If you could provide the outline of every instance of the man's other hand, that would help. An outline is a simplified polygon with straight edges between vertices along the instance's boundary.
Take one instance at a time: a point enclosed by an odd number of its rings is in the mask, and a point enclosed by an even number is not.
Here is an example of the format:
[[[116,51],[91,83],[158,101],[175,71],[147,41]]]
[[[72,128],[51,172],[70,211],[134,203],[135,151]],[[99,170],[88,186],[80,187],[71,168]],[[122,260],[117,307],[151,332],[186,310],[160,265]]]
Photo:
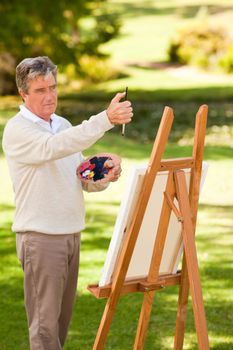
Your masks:
[[[114,182],[118,180],[121,174],[121,170],[122,171],[120,163],[116,163],[112,160],[107,160],[105,163],[105,167],[109,168],[110,169],[108,175],[109,182]]]
[[[130,122],[133,116],[133,109],[130,101],[126,101],[120,102],[121,99],[125,96],[125,92],[121,93],[117,93],[113,99],[112,99],[110,104],[106,111],[109,119],[112,124],[126,124]]]

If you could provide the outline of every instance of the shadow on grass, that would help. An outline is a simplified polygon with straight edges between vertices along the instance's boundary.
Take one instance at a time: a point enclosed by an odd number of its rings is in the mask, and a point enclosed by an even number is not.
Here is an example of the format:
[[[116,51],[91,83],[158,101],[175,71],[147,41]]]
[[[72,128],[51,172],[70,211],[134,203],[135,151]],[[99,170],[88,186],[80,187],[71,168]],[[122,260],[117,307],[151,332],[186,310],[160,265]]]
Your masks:
[[[218,218],[218,224],[217,226],[219,231],[219,235],[224,234],[224,235],[231,234],[233,237],[233,228],[232,224],[233,218],[233,205],[222,205],[206,204],[202,203],[204,204],[199,204],[199,208],[200,212],[202,212],[206,214],[206,217],[210,218],[209,219],[209,221],[205,222],[202,223],[203,226],[211,227],[212,226],[216,226],[216,221]],[[208,242],[209,238],[207,235],[203,235],[199,239]],[[224,229],[224,231],[220,231],[223,229]]]
[[[232,303],[231,301],[223,300],[217,301],[216,298],[212,300],[211,300],[207,303],[205,303],[205,311],[206,311],[208,327],[210,334],[214,334],[215,337],[222,337],[220,336],[230,337],[232,336],[232,332],[231,327],[233,320],[233,308]],[[226,344],[230,344],[227,342],[226,340]],[[220,346],[219,349],[221,349]]]
[[[122,156],[134,157],[138,153],[140,158],[146,157],[142,154],[149,149],[148,143],[150,143],[154,140],[161,118],[165,105],[171,106],[174,110],[175,118],[170,137],[171,142],[176,143],[184,137],[189,140],[193,135],[193,131],[195,123],[195,116],[201,103],[209,104],[208,131],[211,135],[213,126],[229,128],[233,128],[233,106],[232,101],[233,91],[233,87],[219,87],[213,88],[205,87],[207,88],[152,91],[140,90],[131,90],[129,96],[134,108],[134,117],[132,122],[126,128],[126,137],[122,139],[120,127],[116,127],[109,133],[104,136],[105,147],[110,148],[113,153],[118,150],[122,151]],[[89,90],[88,92],[72,94],[60,97],[57,113],[67,117],[73,125],[80,124],[83,120],[100,111],[105,109],[113,96],[114,92],[110,94],[105,91],[93,91]],[[233,151],[230,147],[220,147],[209,148],[214,157],[221,158]],[[3,117],[0,127],[0,135],[8,118],[4,116],[4,110],[2,110]],[[99,141],[96,147],[102,148]],[[224,142],[224,134],[221,136]]]
[[[208,86],[208,82],[206,86],[189,88],[183,88],[155,89],[151,90],[130,88],[129,95],[129,99],[134,103],[139,102],[155,103],[162,102],[168,105],[172,103],[182,103],[187,102],[200,104],[201,103],[210,103],[227,102],[232,103],[233,86]],[[59,97],[59,108],[61,111],[63,101],[72,100],[78,104],[82,101],[84,106],[88,107],[90,105],[90,101],[94,102],[95,100],[100,105],[104,103],[108,103],[114,96],[119,91],[113,90],[110,92],[106,90],[90,86],[88,90],[84,90],[77,92],[67,93]]]
[[[4,211],[14,210],[16,208],[12,205],[11,205],[4,203],[0,203],[0,210],[1,212]]]
[[[6,242],[6,244],[0,244],[0,255],[2,264],[5,259],[7,260],[7,257],[16,253],[15,244],[15,235],[11,230],[12,222],[5,222],[1,224],[0,235],[0,241],[2,242]],[[0,207],[9,208],[11,208],[11,206],[1,205]],[[3,210],[1,209],[0,209],[1,212]],[[1,265],[0,269],[1,271],[1,267],[2,267]]]
[[[109,213],[109,206],[113,205],[115,206],[120,204],[116,202],[110,202],[100,203],[100,207],[98,202],[92,210],[89,206],[88,208],[86,222],[86,226],[85,230],[82,235],[82,251],[104,250],[106,251],[108,249],[109,241],[110,241],[109,228],[113,228],[116,219],[116,215]]]
[[[29,349],[27,329],[27,323],[23,300],[23,277],[18,277],[12,276],[8,277],[6,273],[4,280],[1,276],[0,291],[0,322],[1,326],[0,339],[0,350],[21,350]]]
[[[230,292],[230,287],[232,291],[233,285],[233,278],[232,280],[233,270],[231,266],[230,265],[230,260],[226,261],[224,260],[219,263],[215,263],[211,262],[208,265],[207,262],[203,268],[202,266],[202,272],[204,277],[207,281],[205,282],[207,286],[208,285],[208,281],[215,281],[213,282],[217,285],[224,285],[225,288],[229,288],[229,294]]]
[[[233,349],[233,342],[230,341],[225,343],[220,342],[216,345],[215,345],[210,349],[215,350],[228,350]]]
[[[0,346],[1,350],[24,350],[28,347],[27,324],[23,301],[23,277],[11,277],[10,281],[6,279],[1,281],[0,290],[0,305],[1,311],[0,315],[1,331]],[[78,292],[77,301],[75,305],[72,321],[65,349],[66,350],[80,349],[85,350],[91,350],[93,345],[106,300],[97,300],[90,294],[82,294]],[[145,349],[155,350],[168,349],[172,348],[171,340],[174,335],[174,331],[176,314],[176,301],[178,293],[178,287],[173,287],[156,294],[151,316],[146,343]],[[127,350],[132,349],[142,300],[142,294],[131,294],[121,298],[118,304],[105,349]],[[231,325],[233,312],[231,301],[218,300],[210,298],[205,306],[209,330],[210,332],[211,349],[221,350],[230,349],[228,346],[233,343],[226,342],[217,342],[217,338],[231,336]],[[189,300],[189,307],[186,334],[189,343],[193,344],[189,349],[197,349],[195,333],[191,308],[191,303]],[[209,278],[215,278],[213,275]],[[211,340],[212,335],[214,340]]]
[[[1,232],[1,248],[3,248],[5,261],[1,266],[0,300],[0,321],[1,327],[0,350],[24,350],[28,348],[27,323],[23,303],[23,275],[20,268],[13,270],[13,265],[20,267],[15,256],[13,264],[11,254],[15,248],[14,235],[8,230]],[[203,294],[208,296],[205,303],[208,327],[210,332],[210,339],[211,349],[222,350],[231,349],[229,340],[222,341],[223,337],[231,337],[233,306],[231,301],[226,298],[227,292],[232,290],[231,270],[228,266],[231,257],[230,255],[228,261],[226,257],[220,259],[219,263],[205,262],[201,267],[201,273],[203,281]],[[64,350],[72,350],[76,349],[91,350],[106,301],[102,300],[96,300],[91,294],[78,292],[78,297],[75,306],[68,339]],[[174,333],[178,292],[178,287],[172,287],[156,294],[151,316],[145,349],[156,350],[165,350],[172,349],[172,340]],[[121,298],[111,327],[105,350],[125,350],[132,349],[142,300],[142,294],[131,294]],[[82,245],[83,252],[88,256],[91,251],[97,249],[107,249],[108,238],[95,236],[92,230],[92,223],[89,223],[86,239],[86,248]],[[197,350],[196,338],[191,307],[191,301],[189,301],[189,307],[186,334],[186,341],[188,349]],[[218,210],[226,217],[232,214],[232,206],[217,206],[201,205],[201,209],[214,212]],[[103,214],[107,203],[101,202],[100,208],[95,218],[104,223],[107,217]],[[82,265],[82,270],[80,276],[87,274],[91,267],[90,261]],[[113,224],[114,218],[111,214],[107,219],[106,227]],[[220,287],[226,294],[216,294]],[[111,205],[116,206],[118,202],[112,201]],[[206,244],[212,240],[206,237]],[[94,219],[93,229],[97,230]],[[83,285],[83,281],[80,277],[80,284]],[[96,265],[98,261],[91,262]],[[98,215],[104,215],[100,219]],[[203,237],[198,237],[199,241]],[[10,248],[10,253],[6,250]]]
[[[68,344],[73,344],[73,348],[88,349],[92,349],[93,344],[102,314],[106,300],[97,300],[91,295],[82,294],[78,297],[76,305],[70,332],[69,341],[65,349],[73,349]],[[110,330],[105,348],[106,349],[128,350],[133,348],[135,334],[142,301],[142,294],[131,294],[121,298],[118,304]],[[161,317],[161,315],[165,315],[161,312],[162,308],[166,315],[173,313],[172,321],[176,315],[172,304],[168,302],[164,304],[164,308],[162,307],[161,302],[157,303],[160,298],[158,295],[156,305],[156,319],[152,317],[147,340],[150,343],[148,349],[163,349],[162,344],[164,337],[169,336],[169,332],[174,326],[173,322],[171,322],[171,318]],[[158,327],[160,323],[160,329],[163,333],[163,337],[157,336],[155,334],[154,327]],[[78,321],[82,319],[82,322]]]
[[[85,235],[85,237],[82,242],[82,251],[97,250],[102,250],[106,251],[107,250],[109,245],[110,239],[106,237],[99,237],[99,235],[98,230],[94,230],[96,231],[90,236],[90,234],[88,239]],[[84,237],[84,234],[83,235]]]
[[[223,87],[209,88],[207,87],[203,89],[165,90],[160,94],[159,90],[152,91],[132,90],[129,97],[132,103],[134,110],[133,122],[126,126],[126,137],[138,141],[139,145],[151,142],[155,137],[163,112],[165,105],[170,106],[174,111],[175,118],[170,137],[170,141],[177,142],[185,136],[188,140],[192,137],[195,124],[195,116],[201,104],[208,104],[209,110],[207,132],[211,134],[213,126],[224,127],[233,127],[233,117],[232,106],[233,87]],[[59,107],[61,115],[66,115],[73,125],[79,124],[84,119],[95,113],[104,109],[113,95],[109,96],[104,91],[91,93],[89,90],[88,94],[75,95],[68,100],[64,96],[60,102]],[[120,127],[115,127],[110,134],[120,134]],[[104,98],[101,103],[97,96]],[[88,102],[84,103],[86,98],[88,98]],[[216,96],[218,96],[218,100],[216,102]]]
[[[88,150],[84,152],[85,156],[89,156],[94,154],[108,151],[109,152],[117,154],[121,157],[133,160],[135,165],[138,161],[145,160],[145,165],[149,160],[153,145],[153,141],[141,142],[136,138],[134,139],[128,138],[128,134],[130,126],[126,126],[126,136],[124,139],[120,134],[120,129],[118,129],[116,133],[110,133],[106,135],[98,142]],[[232,159],[232,148],[227,146],[206,146],[204,153],[204,160],[217,160]],[[163,158],[191,157],[192,153],[192,146],[188,145],[181,146],[173,142],[169,142],[165,150]],[[156,129],[154,133],[155,135]]]
[[[169,290],[157,293],[154,302],[146,342],[145,349],[155,350],[168,349],[172,349],[172,339],[174,336],[178,288],[174,287]],[[106,301],[102,300],[97,300],[92,296],[83,294],[78,297],[75,309],[67,345],[66,350],[75,348],[86,349],[92,349],[93,344],[95,337]],[[142,301],[142,294],[132,294],[122,297],[119,301],[109,333],[105,349],[129,350],[133,348],[135,334]],[[228,341],[215,344],[217,337],[226,337],[231,336],[231,321],[232,305],[230,302],[221,300],[215,304],[215,300],[210,300],[205,306],[209,330],[211,335],[210,337],[211,348],[222,350],[226,349],[230,342]],[[186,331],[185,336],[186,341],[189,345],[188,349],[197,349],[197,343],[191,305],[191,300],[189,300],[189,306]],[[212,341],[211,336],[214,336]]]
[[[219,205],[213,204],[208,204],[202,203],[200,204],[199,205],[199,210],[208,213],[208,216],[211,217],[217,217],[221,218],[221,217],[225,219],[229,218],[233,219],[233,205],[228,204],[224,205],[218,204]],[[231,228],[233,233],[233,228],[230,224],[229,227],[230,228]]]
[[[13,242],[9,242],[11,240],[8,240],[9,243],[9,246],[5,246],[5,247],[0,246],[0,257],[3,264],[3,262],[5,257],[8,257],[10,255],[16,254],[15,244],[14,246]],[[12,241],[15,241],[15,238],[13,238]],[[0,239],[2,238],[1,236],[3,235],[0,235]]]

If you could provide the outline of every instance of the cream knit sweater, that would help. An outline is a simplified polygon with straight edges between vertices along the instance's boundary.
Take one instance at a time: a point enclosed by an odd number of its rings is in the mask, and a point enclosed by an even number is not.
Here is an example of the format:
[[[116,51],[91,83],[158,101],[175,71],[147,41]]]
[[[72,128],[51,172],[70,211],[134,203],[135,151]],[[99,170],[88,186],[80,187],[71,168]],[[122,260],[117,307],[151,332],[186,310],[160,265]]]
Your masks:
[[[84,202],[82,190],[82,185],[76,175],[76,169],[79,164],[83,160],[81,152],[89,147],[102,137],[106,131],[110,130],[113,126],[108,119],[106,112],[101,112],[100,114],[93,116],[88,120],[84,121],[80,125],[72,127],[70,123],[65,119],[61,117],[61,126],[57,133],[53,134],[38,124],[24,118],[19,112],[16,116],[9,120],[5,128],[3,138],[3,147],[7,160],[15,194],[15,199],[16,211],[12,230],[16,232],[34,231],[49,234],[68,234],[83,231],[85,217]],[[104,189],[107,186],[95,185],[83,188],[86,190],[91,191]]]

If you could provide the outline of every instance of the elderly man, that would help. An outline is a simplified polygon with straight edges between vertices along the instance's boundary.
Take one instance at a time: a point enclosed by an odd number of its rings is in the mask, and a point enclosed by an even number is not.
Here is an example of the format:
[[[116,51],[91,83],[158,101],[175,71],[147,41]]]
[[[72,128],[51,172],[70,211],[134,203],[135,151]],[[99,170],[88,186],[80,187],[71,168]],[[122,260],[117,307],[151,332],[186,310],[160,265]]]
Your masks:
[[[24,102],[20,107],[20,112],[9,120],[4,131],[3,142],[3,148],[7,159],[15,193],[16,212],[12,229],[16,234],[17,254],[24,271],[24,285],[25,303],[29,328],[30,350],[57,350],[62,348],[66,338],[75,298],[79,261],[80,232],[84,229],[84,203],[82,189],[89,191],[99,191],[105,188],[107,184],[82,184],[76,175],[76,169],[83,159],[81,152],[91,146],[116,124],[125,124],[130,122],[133,115],[130,101],[119,102],[124,97],[124,93],[118,93],[112,100],[107,109],[76,126],[72,126],[67,120],[55,114],[57,103],[57,85],[56,80],[57,68],[48,57],[25,58],[16,68],[16,81],[19,92]],[[116,181],[121,171],[120,166],[113,164],[110,181]]]

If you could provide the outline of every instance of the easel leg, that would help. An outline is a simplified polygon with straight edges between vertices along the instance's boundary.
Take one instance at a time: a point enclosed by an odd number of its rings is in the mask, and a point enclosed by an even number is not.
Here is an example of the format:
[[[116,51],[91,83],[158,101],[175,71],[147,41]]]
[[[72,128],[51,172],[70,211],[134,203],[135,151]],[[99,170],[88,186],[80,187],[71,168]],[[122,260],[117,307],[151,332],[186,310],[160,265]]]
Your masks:
[[[140,316],[138,324],[137,332],[134,345],[133,350],[143,350],[147,331],[150,318],[155,292],[153,291],[149,292],[146,292],[144,295]]]
[[[182,271],[180,288],[179,295],[178,306],[176,322],[176,329],[174,341],[174,350],[182,350],[183,348],[184,337],[187,312],[188,299],[189,295],[189,285],[187,267],[185,257],[184,255],[182,266]]]
[[[202,294],[200,277],[199,272],[196,248],[195,243],[194,230],[191,215],[191,211],[185,176],[183,171],[176,171],[175,174],[175,179],[177,195],[181,213],[183,217],[183,228],[182,232],[183,236],[184,249],[187,267],[190,288],[192,299],[192,303],[194,315],[196,331],[197,332],[198,344],[199,350],[209,350],[209,345],[207,328],[205,314],[203,298]]]
[[[155,242],[148,276],[147,280],[150,282],[156,281],[158,277],[164,247],[171,214],[171,208],[167,200],[164,196],[163,204],[162,208]],[[150,317],[153,301],[155,295],[155,291],[149,291],[144,293],[143,303],[142,305],[134,346],[133,350],[143,350],[147,331],[149,323]],[[173,199],[175,194],[175,189],[173,176],[173,172],[169,172],[165,193],[171,198]]]
[[[112,320],[116,305],[118,299],[119,298],[114,296],[116,295],[111,295],[113,296],[109,298],[105,307],[104,313],[97,333],[95,341],[93,346],[93,350],[103,350],[107,337],[108,333]]]

